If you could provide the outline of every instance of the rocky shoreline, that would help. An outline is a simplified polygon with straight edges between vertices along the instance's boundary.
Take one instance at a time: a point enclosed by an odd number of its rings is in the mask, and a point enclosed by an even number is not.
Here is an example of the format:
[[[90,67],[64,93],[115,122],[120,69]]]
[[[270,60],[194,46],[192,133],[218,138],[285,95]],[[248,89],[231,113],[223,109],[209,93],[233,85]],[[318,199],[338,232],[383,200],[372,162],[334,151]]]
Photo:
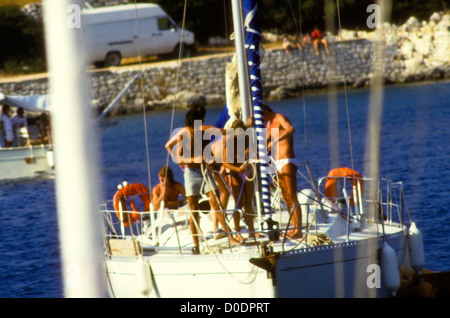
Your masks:
[[[377,43],[374,32],[359,32],[343,30],[340,37],[328,36],[330,55],[322,51],[318,57],[311,46],[289,52],[282,49],[271,49],[266,51],[261,66],[264,97],[268,101],[299,97],[306,90],[322,89],[330,86],[354,88],[370,86],[372,76],[374,51]],[[164,63],[142,65],[143,85],[139,82],[129,89],[113,112],[121,114],[142,111],[143,103],[149,110],[175,107],[184,107],[196,104],[220,104],[225,102],[225,69],[228,62],[226,54],[222,56],[202,57]],[[403,25],[399,26],[385,24],[384,61],[384,81],[386,85],[446,79],[450,77],[450,14],[434,13],[427,22],[411,18]],[[103,71],[96,71],[88,73],[90,84],[91,106],[100,112],[142,68],[124,66]],[[48,78],[42,78],[0,83],[0,93],[14,95],[48,94]]]

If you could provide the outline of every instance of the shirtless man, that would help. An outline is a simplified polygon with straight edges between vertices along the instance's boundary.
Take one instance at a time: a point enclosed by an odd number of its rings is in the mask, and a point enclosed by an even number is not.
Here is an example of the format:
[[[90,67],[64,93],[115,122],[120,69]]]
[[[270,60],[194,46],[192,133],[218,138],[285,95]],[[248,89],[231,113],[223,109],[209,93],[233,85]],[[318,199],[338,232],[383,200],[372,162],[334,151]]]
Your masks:
[[[164,166],[160,170],[158,174],[160,183],[153,188],[152,195],[152,202],[153,206],[156,211],[160,210],[162,201],[164,201],[164,207],[171,209],[175,209],[179,207],[184,200],[185,194],[185,190],[184,186],[180,183],[174,180],[173,172],[170,167]],[[181,194],[182,198],[178,199]]]
[[[190,210],[195,211],[199,211],[199,202],[203,178],[202,165],[204,163],[203,152],[205,145],[201,143],[203,142],[201,127],[199,131],[195,124],[196,120],[203,121],[203,113],[197,109],[192,109],[187,112],[185,120],[186,126],[179,130],[177,134],[166,143],[165,147],[169,153],[174,157],[176,161],[184,169],[184,179],[186,194]],[[217,189],[213,177],[208,173],[205,174],[204,192],[209,195],[211,207],[213,211],[221,211],[214,194]],[[192,212],[190,218],[190,228],[194,243],[193,254],[200,254],[198,237],[200,229],[198,228],[200,221],[200,216],[198,212]],[[217,213],[217,217],[219,222],[228,233],[229,232],[222,213]],[[231,234],[228,234],[231,243],[240,243],[233,238]],[[180,148],[174,146],[180,144],[184,145]]]
[[[291,219],[291,229],[286,234],[289,238],[298,239],[303,237],[301,228],[302,224],[301,208],[298,204],[297,191],[297,178],[296,180],[297,166],[293,146],[293,135],[295,131],[288,119],[284,115],[273,112],[269,105],[263,104],[264,114],[264,122],[266,122],[268,146],[269,151],[273,148],[275,153],[271,153],[275,160],[279,182],[282,192],[283,198],[287,205],[289,212],[295,206]],[[278,129],[278,139],[271,141],[272,138],[271,129]],[[272,145],[272,142],[279,144],[277,145]]]

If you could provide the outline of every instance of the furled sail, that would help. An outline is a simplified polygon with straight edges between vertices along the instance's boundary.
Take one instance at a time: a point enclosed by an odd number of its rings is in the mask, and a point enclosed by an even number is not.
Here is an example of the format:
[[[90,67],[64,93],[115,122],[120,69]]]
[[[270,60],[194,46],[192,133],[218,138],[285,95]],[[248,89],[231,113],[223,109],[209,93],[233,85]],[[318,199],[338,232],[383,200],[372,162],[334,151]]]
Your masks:
[[[262,102],[263,98],[262,81],[260,66],[261,60],[263,56],[263,50],[260,44],[262,37],[259,21],[257,14],[257,0],[243,0],[243,10],[245,19],[244,24],[245,44],[249,67],[250,86],[254,121],[257,138],[258,156],[260,160],[261,186],[263,209],[263,214],[270,214],[271,210],[270,195],[270,181],[269,158],[267,154],[267,136],[263,119],[263,113]]]

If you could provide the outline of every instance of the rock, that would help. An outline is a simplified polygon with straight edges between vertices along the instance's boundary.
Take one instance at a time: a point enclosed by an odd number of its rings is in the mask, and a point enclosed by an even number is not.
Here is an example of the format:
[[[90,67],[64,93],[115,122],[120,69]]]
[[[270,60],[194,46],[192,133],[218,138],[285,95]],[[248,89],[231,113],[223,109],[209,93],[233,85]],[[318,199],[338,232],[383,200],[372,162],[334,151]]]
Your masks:
[[[432,22],[436,23],[436,25],[440,21],[442,17],[442,13],[440,12],[436,12],[434,13],[433,13],[430,17],[429,21]]]
[[[420,23],[418,19],[415,17],[413,16],[409,18],[404,25],[406,31],[411,32],[415,31],[416,29],[420,27]]]

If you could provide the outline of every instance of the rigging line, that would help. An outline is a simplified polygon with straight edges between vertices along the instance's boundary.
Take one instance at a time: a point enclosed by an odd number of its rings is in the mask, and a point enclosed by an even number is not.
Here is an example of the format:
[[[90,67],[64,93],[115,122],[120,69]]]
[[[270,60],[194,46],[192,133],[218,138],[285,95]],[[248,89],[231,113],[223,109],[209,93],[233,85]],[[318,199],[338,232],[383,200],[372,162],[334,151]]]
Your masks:
[[[227,61],[231,60],[230,59],[229,42],[228,27],[227,22],[228,24],[228,20],[226,6],[226,0],[223,1],[224,9],[224,20],[225,32],[225,36],[226,42],[225,40],[226,45],[227,57]]]
[[[302,80],[303,83],[302,88],[302,98],[303,112],[304,132],[305,154],[305,158],[307,162],[308,160],[308,144],[307,133],[306,110],[305,89],[305,83],[303,79]],[[296,19],[294,15],[294,11],[292,7],[291,1],[289,1],[290,8],[292,13],[293,19],[295,26],[296,30],[298,30],[298,39],[300,42],[300,47],[302,47],[301,42],[302,29],[301,10],[301,0],[299,0],[299,24],[297,29],[297,26]],[[302,72],[304,72],[303,68],[302,67]]]
[[[316,96],[317,90],[315,79],[316,79],[312,72],[311,73],[310,64],[308,58],[304,50],[305,48],[301,45],[302,49],[301,50],[301,55],[303,59],[306,63],[306,67],[307,75],[309,75],[311,82],[314,94],[314,101],[319,110],[321,115],[322,123],[324,125],[328,141],[329,143],[330,139],[325,119],[322,108]],[[301,23],[298,28],[296,21],[293,8],[290,0],[289,0],[289,4],[295,26],[298,38],[301,40],[302,30]],[[305,90],[304,86],[306,83],[302,77],[303,86],[302,84],[303,92],[303,100],[305,100]],[[299,20],[301,21],[301,0],[299,0],[299,12],[300,16]],[[302,74],[305,78],[305,71],[302,67]],[[306,119],[305,114],[304,116],[304,122]],[[306,130],[306,124],[303,128]],[[305,139],[305,144],[308,141]],[[305,132],[305,138],[307,133]],[[303,102],[306,103],[306,101]],[[306,112],[306,110],[303,111]]]
[[[150,165],[149,152],[148,139],[147,120],[146,115],[145,102],[143,86],[143,72],[141,55],[140,34],[138,16],[137,4],[136,0],[135,1],[135,14],[137,34],[138,54],[140,69],[140,90],[142,98],[142,106],[144,118],[145,138],[146,149],[147,163],[147,168],[149,187],[150,192],[152,188],[151,183],[151,174]]]
[[[183,14],[182,26],[181,31],[179,50],[178,59],[178,63],[175,84],[175,96],[172,107],[171,122],[170,127],[169,140],[173,130],[174,114],[176,103],[176,99],[178,87],[179,79],[179,75],[181,64],[181,60],[183,45],[184,34],[185,26],[186,10],[187,4],[187,0],[185,0]],[[167,176],[169,167],[169,163],[170,153],[167,153],[165,167],[166,165],[165,177],[165,181],[163,189],[163,208],[165,205],[165,194],[167,182]],[[178,242],[178,246],[181,252],[181,248],[178,231],[176,231],[177,240]],[[151,192],[151,187],[150,190]]]
[[[214,256],[214,257],[218,263],[227,274],[233,279],[237,282],[243,284],[250,284],[255,281],[257,273],[258,273],[258,269],[259,268],[254,265],[252,266],[250,271],[248,273],[247,277],[243,278],[244,279],[239,279],[229,270],[226,267],[221,261],[218,256],[217,253],[214,252],[213,247],[215,246],[211,246],[208,241],[206,237],[201,229],[198,223],[192,215],[193,211],[189,209],[189,213],[191,218],[192,218],[194,225],[196,228],[200,233],[194,235],[196,235],[201,237],[204,239],[204,243],[212,256]],[[253,279],[247,282],[245,281],[252,277],[254,270],[256,270]],[[232,247],[230,244],[229,249],[230,247],[230,252],[233,253],[232,251]],[[195,212],[200,213],[200,210]]]
[[[183,51],[183,46],[185,26],[187,2],[187,0],[185,0],[184,5],[182,24],[181,31],[179,49],[177,70],[175,82],[175,97],[173,101],[171,119],[170,129],[169,136],[169,140],[173,130],[174,115],[177,99],[177,94],[179,81],[179,77],[181,65],[181,59]],[[169,161],[170,155],[171,154],[167,153],[166,162],[166,167],[168,168],[169,166]],[[165,196],[166,184],[164,185],[163,194],[163,199]],[[167,173],[168,169],[166,169],[165,176],[167,180]]]
[[[351,132],[349,114],[348,104],[347,87],[346,78],[344,70],[344,64],[343,55],[344,57],[342,42],[343,44],[342,37],[342,31],[340,13],[340,9],[339,0],[336,0],[337,12],[339,31],[339,35],[341,44],[340,49],[341,47],[341,61],[343,74],[344,84],[344,91],[346,110],[347,120],[347,124],[349,143],[349,148],[351,160],[352,170],[354,170],[354,163],[352,145]]]

